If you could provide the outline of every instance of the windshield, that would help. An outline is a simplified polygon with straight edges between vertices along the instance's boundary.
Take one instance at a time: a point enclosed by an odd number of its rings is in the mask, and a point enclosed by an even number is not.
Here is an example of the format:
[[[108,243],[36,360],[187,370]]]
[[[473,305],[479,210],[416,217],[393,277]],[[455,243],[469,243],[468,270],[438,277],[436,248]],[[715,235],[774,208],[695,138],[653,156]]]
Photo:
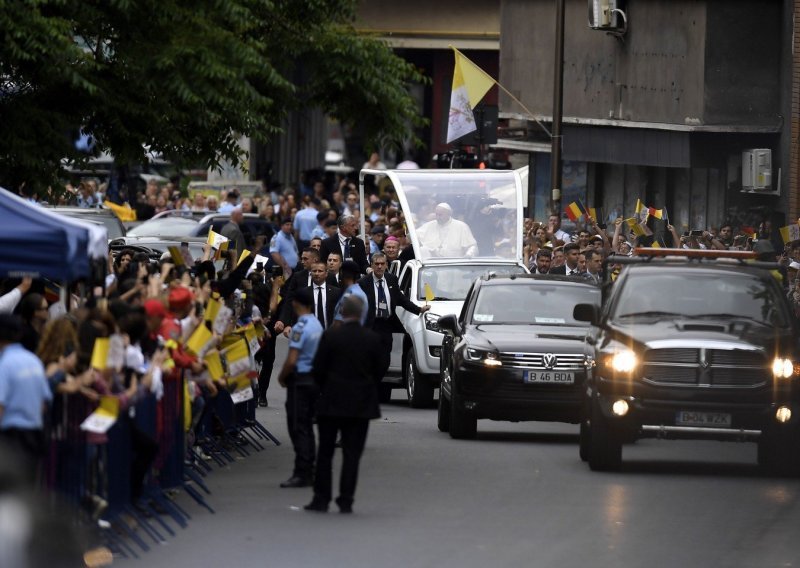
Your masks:
[[[522,324],[588,326],[588,323],[576,321],[573,317],[573,311],[576,304],[585,303],[600,305],[601,297],[599,288],[587,286],[563,285],[539,282],[521,283],[517,282],[512,285],[485,285],[480,290],[472,316],[472,324]]]
[[[520,210],[522,190],[515,172],[487,170],[396,170],[391,176],[402,205],[408,232],[418,258],[502,258],[508,260],[520,260],[519,237],[522,233]]]
[[[748,319],[768,325],[788,326],[781,300],[767,282],[750,273],[721,272],[710,274],[706,270],[693,274],[683,271],[679,274],[672,274],[665,268],[663,272],[648,274],[639,274],[627,280],[615,303],[612,317],[616,319],[637,317],[682,316],[697,318]]]
[[[479,276],[489,273],[494,273],[500,275],[521,274],[526,272],[521,266],[515,265],[449,265],[426,267],[420,271],[418,281],[418,300],[425,300],[425,285],[429,285],[435,300],[444,300],[464,301],[471,285]]]
[[[169,217],[155,219],[149,220],[129,230],[127,236],[191,236],[198,225],[197,221],[189,219]]]

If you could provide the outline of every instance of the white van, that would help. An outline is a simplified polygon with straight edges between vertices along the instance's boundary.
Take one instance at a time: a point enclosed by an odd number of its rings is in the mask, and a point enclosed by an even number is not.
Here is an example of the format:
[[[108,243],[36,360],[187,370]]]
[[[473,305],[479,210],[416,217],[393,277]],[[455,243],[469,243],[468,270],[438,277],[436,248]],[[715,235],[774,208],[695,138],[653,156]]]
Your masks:
[[[401,289],[411,301],[419,305],[430,304],[430,311],[419,317],[399,307],[397,313],[406,330],[402,340],[394,343],[393,365],[400,364],[401,372],[396,374],[389,373],[384,379],[382,398],[386,400],[391,388],[405,388],[412,407],[432,406],[434,389],[439,387],[440,355],[443,334],[437,325],[439,317],[449,314],[459,314],[470,287],[477,277],[488,272],[506,274],[527,272],[523,259],[523,192],[527,187],[528,167],[517,170],[362,170],[360,176],[361,203],[364,203],[364,175],[382,175],[388,177],[395,190],[406,220],[407,233],[415,258],[407,262],[398,275]],[[449,236],[449,231],[458,231],[459,239]],[[474,241],[474,246],[462,246]]]

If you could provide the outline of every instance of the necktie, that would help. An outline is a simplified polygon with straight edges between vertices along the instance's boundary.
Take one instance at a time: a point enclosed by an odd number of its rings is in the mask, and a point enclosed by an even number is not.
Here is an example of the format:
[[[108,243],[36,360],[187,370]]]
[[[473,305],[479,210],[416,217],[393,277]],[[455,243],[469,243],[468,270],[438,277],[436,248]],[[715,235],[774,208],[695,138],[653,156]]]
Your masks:
[[[350,247],[350,238],[346,238],[345,241],[343,254],[344,260],[348,260],[351,258]]]
[[[321,324],[325,329],[325,314],[323,298],[322,290],[322,286],[317,286],[317,302],[316,315]]]
[[[377,318],[380,319],[389,319],[389,314],[388,305],[383,284],[383,279],[377,281],[377,297],[378,301]]]

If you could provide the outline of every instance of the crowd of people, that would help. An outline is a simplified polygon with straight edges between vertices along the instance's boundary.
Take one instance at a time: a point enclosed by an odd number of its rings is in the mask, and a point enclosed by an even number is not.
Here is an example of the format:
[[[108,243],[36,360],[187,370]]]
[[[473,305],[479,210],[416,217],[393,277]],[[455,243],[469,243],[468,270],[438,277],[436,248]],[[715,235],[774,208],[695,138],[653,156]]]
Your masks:
[[[366,236],[359,235],[361,209],[355,184],[344,177],[332,188],[320,180],[294,189],[243,196],[235,189],[214,196],[183,197],[174,185],[149,182],[137,201],[142,218],[170,209],[230,213],[232,227],[222,228],[229,245],[225,251],[206,245],[201,259],[150,256],[124,247],[109,258],[106,277],[81,298],[76,288],[54,295],[51,282],[7,279],[0,301],[0,438],[18,451],[29,478],[48,483],[47,467],[55,445],[71,432],[63,427],[67,408],[82,425],[101,409],[112,415],[113,423],[126,422],[130,485],[126,496],[133,506],[141,506],[146,486],[158,483],[170,451],[189,463],[209,451],[199,441],[214,435],[224,421],[221,409],[246,401],[266,407],[274,368],[281,387],[287,388],[286,417],[296,461],[284,488],[314,486],[309,511],[326,511],[332,498],[331,462],[338,435],[344,458],[337,503],[341,512],[352,511],[359,461],[366,440],[369,420],[379,416],[380,382],[388,368],[393,333],[402,330],[394,311],[399,306],[417,315],[427,310],[405,299],[389,266],[413,257],[406,233],[406,219],[390,186],[367,193],[365,207]],[[607,275],[613,279],[620,268],[613,257],[634,254],[639,245],[710,249],[753,250],[784,265],[787,297],[800,316],[800,242],[793,242],[778,253],[763,232],[759,240],[725,223],[717,229],[680,234],[667,222],[661,234],[642,237],[621,218],[609,230],[586,216],[570,233],[562,227],[562,214],[551,215],[546,222],[525,219],[523,259],[532,273],[574,276],[600,284]],[[445,202],[436,206],[420,236],[432,251],[453,247],[468,257],[476,241]],[[83,464],[91,473],[80,488],[80,501],[99,509],[105,499],[102,475],[108,432],[87,427],[83,441],[88,449]],[[90,181],[68,190],[64,201],[91,208],[103,202],[104,186]],[[257,213],[273,227],[248,243],[236,226],[243,213]],[[155,429],[147,429],[136,417],[140,404],[156,404]],[[276,362],[276,341],[282,333],[289,341],[288,359]],[[452,224],[459,234],[441,235]],[[180,437],[168,430],[180,427]],[[316,446],[315,419],[320,439]]]

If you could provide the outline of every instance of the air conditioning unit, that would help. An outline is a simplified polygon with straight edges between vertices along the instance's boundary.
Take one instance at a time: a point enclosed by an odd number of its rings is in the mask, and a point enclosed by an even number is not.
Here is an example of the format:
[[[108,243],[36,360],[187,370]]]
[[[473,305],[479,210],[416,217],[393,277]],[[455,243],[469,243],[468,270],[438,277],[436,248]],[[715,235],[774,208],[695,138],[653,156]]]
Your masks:
[[[624,29],[627,23],[625,18],[624,9],[624,0],[588,0],[588,11],[589,27],[593,29],[604,30],[615,30]]]
[[[772,184],[772,158],[770,149],[747,149],[742,152],[742,186],[744,190],[763,190],[770,191]]]

